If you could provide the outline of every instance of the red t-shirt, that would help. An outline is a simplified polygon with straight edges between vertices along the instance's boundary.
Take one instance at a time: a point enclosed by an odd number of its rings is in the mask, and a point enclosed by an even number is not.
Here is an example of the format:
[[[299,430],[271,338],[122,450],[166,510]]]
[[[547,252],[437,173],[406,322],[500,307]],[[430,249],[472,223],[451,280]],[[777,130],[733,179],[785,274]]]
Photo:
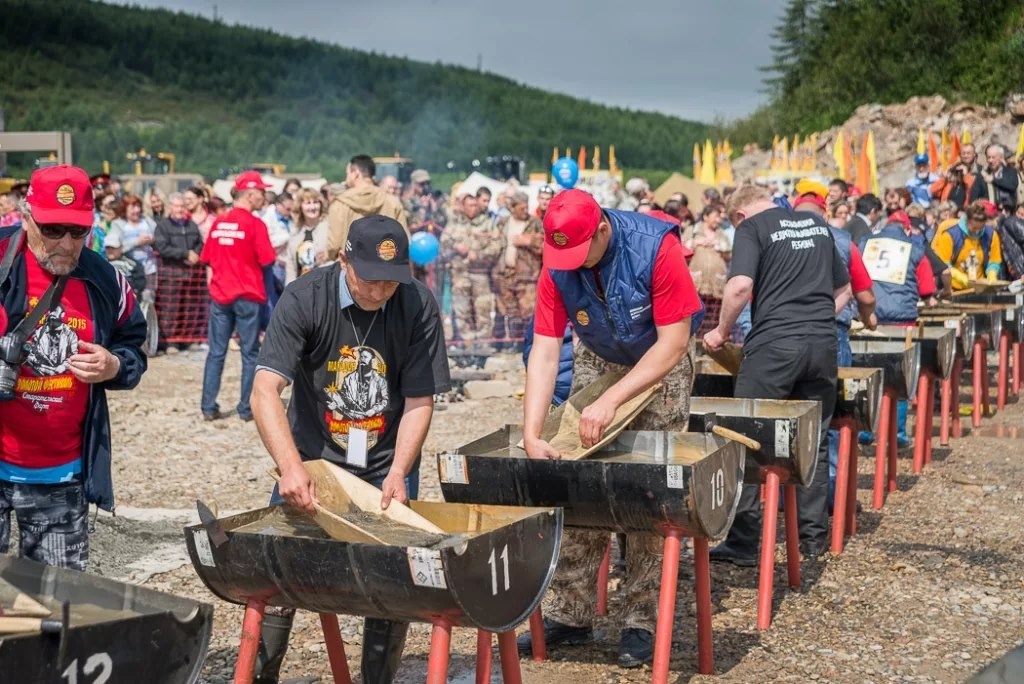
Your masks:
[[[698,312],[702,305],[684,259],[682,245],[677,234],[669,232],[663,240],[654,265],[652,283],[652,302],[654,323],[658,326],[673,324]],[[546,267],[538,278],[534,330],[536,334],[562,339],[569,318],[564,302]]]
[[[15,399],[2,404],[0,411],[0,460],[24,468],[48,468],[73,462],[81,456],[83,428],[89,397],[89,387],[77,379],[69,370],[69,357],[79,352],[79,341],[94,342],[94,324],[85,284],[82,280],[68,278],[59,306],[55,307],[29,338],[27,360],[21,365],[15,389]],[[52,275],[42,269],[31,250],[25,250],[28,297],[27,314],[43,295],[51,283]]]
[[[228,305],[240,298],[260,303],[267,301],[262,268],[274,263],[276,256],[275,251],[271,245],[265,223],[250,212],[240,208],[234,208],[213,223],[199,259],[211,267],[212,275],[209,285],[210,297],[219,304]]]
[[[853,293],[859,293],[873,288],[873,282],[867,270],[862,258],[860,251],[856,245],[851,244],[851,249],[849,269],[850,282]]]
[[[930,296],[936,292],[934,274],[929,261],[926,257],[922,258],[915,270],[918,286],[918,293],[920,297],[925,298]]]

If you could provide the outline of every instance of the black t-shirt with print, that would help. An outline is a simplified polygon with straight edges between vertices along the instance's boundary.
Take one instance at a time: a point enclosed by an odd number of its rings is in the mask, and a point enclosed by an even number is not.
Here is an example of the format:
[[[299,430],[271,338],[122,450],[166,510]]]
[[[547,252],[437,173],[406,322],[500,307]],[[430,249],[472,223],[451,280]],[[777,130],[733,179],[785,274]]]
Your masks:
[[[392,462],[405,397],[424,397],[448,391],[451,386],[440,315],[432,294],[419,281],[400,286],[384,308],[377,312],[366,312],[354,304],[341,308],[340,291],[341,267],[337,264],[316,270],[288,285],[276,305],[259,355],[258,368],[268,369],[292,381],[292,396],[286,413],[297,449],[304,460],[323,458],[334,462],[366,480],[385,476]],[[367,468],[359,468],[345,464],[349,427],[368,431]]]
[[[844,266],[826,222],[815,214],[776,208],[761,212],[743,221],[736,229],[729,277],[744,275],[753,279],[752,326],[743,346],[750,348],[784,338],[818,337],[830,339],[835,337],[835,308],[834,291],[849,282],[849,274]]]

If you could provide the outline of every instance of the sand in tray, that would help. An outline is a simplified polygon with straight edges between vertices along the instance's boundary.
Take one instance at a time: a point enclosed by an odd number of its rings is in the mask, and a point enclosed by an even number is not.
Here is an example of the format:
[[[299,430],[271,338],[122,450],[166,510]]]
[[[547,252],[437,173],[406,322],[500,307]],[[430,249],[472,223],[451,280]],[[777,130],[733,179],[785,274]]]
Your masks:
[[[353,510],[345,512],[332,511],[335,515],[344,519],[370,534],[383,540],[389,545],[402,546],[431,547],[445,537],[439,534],[427,532],[369,512]],[[326,539],[330,538],[312,518],[296,512],[288,510],[286,506],[279,506],[265,516],[235,529],[237,533],[265,534]]]

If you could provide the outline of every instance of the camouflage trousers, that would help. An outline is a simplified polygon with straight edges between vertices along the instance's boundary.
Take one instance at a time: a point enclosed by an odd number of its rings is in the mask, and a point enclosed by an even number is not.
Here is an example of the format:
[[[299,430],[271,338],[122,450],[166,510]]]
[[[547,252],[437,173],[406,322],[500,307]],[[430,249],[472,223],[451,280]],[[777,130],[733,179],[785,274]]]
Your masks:
[[[88,535],[88,508],[82,482],[51,484],[25,484],[0,481],[0,554],[5,554],[9,548],[12,511],[18,522],[20,555],[46,565],[85,571],[89,552]]]
[[[465,341],[491,338],[493,324],[492,315],[495,305],[495,298],[489,275],[484,273],[452,273],[452,307],[456,333],[459,338]]]
[[[609,533],[567,528],[564,533],[556,571],[543,604],[544,616],[571,626],[588,626],[592,624],[595,607],[597,571],[609,540]],[[622,628],[637,628],[653,632],[655,628],[663,552],[663,538],[653,534],[628,534],[626,549],[627,576],[621,590],[623,607]],[[662,387],[648,406],[628,427],[635,430],[686,430],[694,372],[693,359],[693,345],[691,340],[690,351],[662,382]],[[581,344],[575,347],[572,394],[580,390],[608,371],[627,372],[629,367],[606,362]]]

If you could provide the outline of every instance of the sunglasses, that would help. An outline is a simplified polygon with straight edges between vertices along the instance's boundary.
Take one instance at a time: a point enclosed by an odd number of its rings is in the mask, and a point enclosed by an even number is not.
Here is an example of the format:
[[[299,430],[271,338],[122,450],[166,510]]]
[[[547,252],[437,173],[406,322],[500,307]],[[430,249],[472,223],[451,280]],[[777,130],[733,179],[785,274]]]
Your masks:
[[[53,240],[60,240],[66,235],[70,235],[72,239],[77,240],[85,238],[87,234],[92,230],[91,226],[82,226],[70,224],[39,224],[38,227],[41,233],[45,238]]]

